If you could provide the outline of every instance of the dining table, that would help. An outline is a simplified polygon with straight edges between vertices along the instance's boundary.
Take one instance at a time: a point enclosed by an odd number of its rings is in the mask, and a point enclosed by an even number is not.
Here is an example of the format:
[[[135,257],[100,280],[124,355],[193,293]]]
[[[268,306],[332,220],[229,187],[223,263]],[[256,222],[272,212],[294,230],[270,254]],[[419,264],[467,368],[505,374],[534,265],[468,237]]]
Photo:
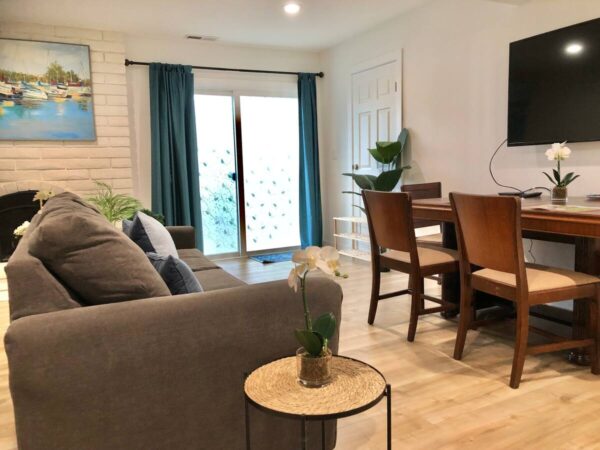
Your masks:
[[[575,263],[573,269],[577,271],[600,276],[600,202],[583,197],[569,198],[566,205],[553,205],[548,197],[521,199],[521,222],[524,238],[569,244],[575,245]],[[439,222],[442,226],[443,243],[444,247],[457,249],[457,242],[452,209],[448,198],[414,199],[412,205],[413,218]],[[552,321],[572,326],[573,339],[585,337],[588,309],[584,301],[574,300],[572,310],[544,305],[537,306],[531,309],[531,314]],[[458,305],[460,297],[460,283],[458,274],[451,274],[442,276],[442,298]],[[583,348],[569,353],[569,359],[578,364],[586,364],[590,361]]]

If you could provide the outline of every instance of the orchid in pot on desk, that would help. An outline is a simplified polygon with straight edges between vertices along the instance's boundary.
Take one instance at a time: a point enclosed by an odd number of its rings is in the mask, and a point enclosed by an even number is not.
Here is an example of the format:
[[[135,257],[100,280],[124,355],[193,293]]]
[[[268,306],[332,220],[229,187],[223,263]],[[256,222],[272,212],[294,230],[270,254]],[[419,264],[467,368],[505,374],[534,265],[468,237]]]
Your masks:
[[[294,267],[290,272],[288,279],[289,286],[297,293],[300,286],[304,311],[304,329],[295,329],[295,335],[298,341],[302,346],[296,353],[298,380],[307,387],[319,387],[328,383],[331,378],[330,366],[332,354],[328,347],[329,342],[336,330],[336,317],[331,313],[326,313],[320,316],[313,321],[311,316],[306,292],[309,273],[318,269],[327,274],[347,278],[347,275],[342,275],[339,270],[339,254],[336,248],[311,246],[303,250],[296,251],[293,255],[292,260]]]
[[[555,185],[551,192],[552,204],[566,204],[568,196],[567,186],[580,176],[570,172],[563,177],[561,174],[561,161],[568,159],[571,153],[571,150],[565,146],[566,142],[561,143],[554,143],[545,153],[549,161],[557,161],[557,168],[553,170],[553,176],[551,176],[547,173],[543,172],[546,177]]]

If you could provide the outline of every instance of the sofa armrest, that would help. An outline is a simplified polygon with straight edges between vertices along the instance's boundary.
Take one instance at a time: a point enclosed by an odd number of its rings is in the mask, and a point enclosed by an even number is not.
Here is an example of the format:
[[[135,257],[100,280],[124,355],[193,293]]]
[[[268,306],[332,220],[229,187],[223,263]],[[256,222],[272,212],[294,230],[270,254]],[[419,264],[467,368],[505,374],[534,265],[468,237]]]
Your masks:
[[[120,448],[137,449],[194,448],[231,449],[244,447],[244,414],[243,375],[268,361],[294,354],[298,346],[292,330],[303,325],[302,307],[299,295],[291,290],[284,281],[206,292],[74,309],[20,318],[11,324],[5,337],[5,346],[9,362],[11,391],[14,403],[19,448],[36,449],[86,448],[90,450]],[[298,445],[298,423],[252,411],[252,438],[257,448],[293,448]],[[314,315],[332,311],[340,319],[342,294],[339,285],[326,278],[314,277],[309,282],[308,297]],[[332,350],[337,353],[339,330],[331,341]],[[330,449],[335,439],[335,431],[330,431],[328,439]]]
[[[196,242],[195,231],[194,227],[190,226],[166,226],[167,229],[171,235],[177,249],[189,249],[196,248]]]

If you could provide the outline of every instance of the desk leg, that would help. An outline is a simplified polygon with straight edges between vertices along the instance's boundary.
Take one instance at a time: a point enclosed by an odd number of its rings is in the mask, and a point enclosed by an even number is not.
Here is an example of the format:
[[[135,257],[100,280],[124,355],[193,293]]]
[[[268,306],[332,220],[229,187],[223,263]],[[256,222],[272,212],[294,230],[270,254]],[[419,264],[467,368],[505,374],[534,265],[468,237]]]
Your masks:
[[[600,239],[588,238],[576,238],[575,245],[575,270],[581,272],[591,274],[596,276],[600,274]],[[573,306],[573,339],[579,339],[587,337],[587,322],[589,314],[588,305],[586,301],[582,300],[575,300]],[[569,361],[579,365],[590,365],[589,352],[584,348],[579,348],[569,352],[568,357]]]
[[[322,450],[326,450],[326,446],[325,431],[325,420],[322,420],[321,423],[322,442]]]
[[[456,309],[442,313],[442,317],[449,319],[457,316],[458,314],[460,302],[460,279],[458,273],[454,274],[442,274],[442,299],[447,302],[456,304]],[[443,223],[442,226],[443,245],[445,248],[458,249],[457,244],[455,226],[453,223]]]
[[[387,399],[387,450],[392,450],[392,415],[391,392],[391,387],[388,383],[385,390]]]

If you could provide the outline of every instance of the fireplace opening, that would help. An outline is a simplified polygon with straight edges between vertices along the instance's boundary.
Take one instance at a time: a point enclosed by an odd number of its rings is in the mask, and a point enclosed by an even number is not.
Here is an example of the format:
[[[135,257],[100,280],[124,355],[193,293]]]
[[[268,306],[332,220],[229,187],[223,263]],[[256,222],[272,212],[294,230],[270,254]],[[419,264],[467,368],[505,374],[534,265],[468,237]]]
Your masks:
[[[13,233],[15,229],[25,221],[30,221],[39,210],[39,202],[32,200],[37,191],[33,190],[24,190],[0,196],[0,262],[5,262],[12,254],[16,246],[16,241]]]

